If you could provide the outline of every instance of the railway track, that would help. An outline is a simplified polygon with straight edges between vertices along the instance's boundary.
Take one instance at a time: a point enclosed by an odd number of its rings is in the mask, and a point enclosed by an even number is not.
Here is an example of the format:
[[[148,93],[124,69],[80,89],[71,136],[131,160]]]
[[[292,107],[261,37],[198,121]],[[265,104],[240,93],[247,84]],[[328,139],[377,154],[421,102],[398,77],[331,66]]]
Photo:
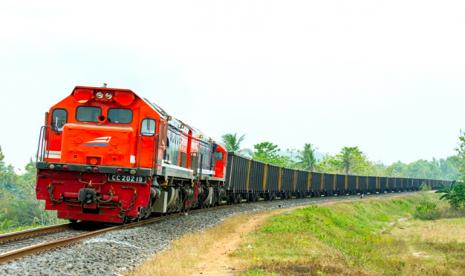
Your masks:
[[[144,220],[122,225],[110,226],[95,230],[86,231],[83,233],[79,233],[67,237],[63,237],[47,241],[37,242],[33,244],[6,251],[7,252],[0,252],[0,264],[1,264],[29,255],[35,254],[36,253],[70,245],[74,243],[112,231],[137,227],[158,222],[180,216],[184,215],[187,213],[181,212],[158,217],[154,217]],[[71,222],[70,224],[65,224],[33,229],[24,231],[5,234],[0,236],[0,245],[8,244],[32,238],[44,236],[48,234],[52,234],[73,229]],[[188,212],[191,214],[223,208],[224,208],[228,205],[224,205],[211,208],[192,210]]]
[[[23,240],[29,238],[40,236],[44,235],[59,232],[68,229],[70,229],[71,225],[72,224],[59,224],[61,225],[56,225],[45,227],[36,228],[27,230],[9,233],[0,235],[0,245],[10,242],[19,240]]]

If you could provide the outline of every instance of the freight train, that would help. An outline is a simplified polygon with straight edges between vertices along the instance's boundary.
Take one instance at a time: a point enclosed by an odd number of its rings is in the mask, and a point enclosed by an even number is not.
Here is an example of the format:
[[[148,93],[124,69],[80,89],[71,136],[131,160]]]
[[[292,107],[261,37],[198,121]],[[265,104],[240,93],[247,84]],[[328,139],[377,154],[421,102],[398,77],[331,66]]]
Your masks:
[[[72,221],[86,221],[122,223],[146,218],[154,213],[159,214],[247,201],[286,199],[293,197],[301,197],[392,192],[418,190],[421,184],[428,184],[435,188],[449,183],[439,180],[394,178],[324,174],[278,167],[245,158],[233,153],[227,153],[224,147],[190,125],[170,115],[155,103],[141,97],[129,89],[76,86],[69,96],[52,106],[45,116],[45,124],[41,127],[37,153],[37,172],[36,195],[38,200],[44,200],[46,210],[56,210],[58,217]]]

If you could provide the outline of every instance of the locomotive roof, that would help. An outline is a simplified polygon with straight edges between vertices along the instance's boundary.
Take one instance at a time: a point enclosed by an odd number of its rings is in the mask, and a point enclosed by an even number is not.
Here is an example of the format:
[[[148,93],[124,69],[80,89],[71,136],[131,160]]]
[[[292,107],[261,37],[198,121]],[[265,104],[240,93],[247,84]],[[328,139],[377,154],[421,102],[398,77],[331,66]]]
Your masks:
[[[95,91],[95,90],[103,92],[122,92],[134,94],[135,98],[141,99],[143,101],[157,112],[160,116],[161,117],[165,119],[168,119],[169,117],[168,113],[159,106],[145,98],[141,97],[135,92],[129,89],[121,88],[107,87],[81,86],[76,86],[73,90],[71,94],[72,95],[74,95],[76,91],[77,90],[81,89],[86,90],[91,90]]]
[[[76,86],[73,90],[71,94],[72,96],[76,90],[79,89],[84,89],[97,90],[105,92],[105,91],[114,92],[114,91],[125,92],[133,93],[135,96],[139,97],[135,92],[129,89],[121,88],[100,87],[87,86]]]
[[[77,90],[81,89],[90,90],[97,90],[103,92],[120,92],[131,93],[137,98],[143,101],[152,108],[162,117],[168,120],[169,124],[174,127],[181,130],[186,127],[191,130],[192,130],[194,137],[199,138],[205,141],[212,139],[207,137],[204,133],[197,128],[185,123],[181,120],[173,117],[168,114],[165,110],[155,103],[151,101],[146,98],[141,97],[136,93],[130,89],[120,88],[107,87],[81,86],[76,86],[73,90],[71,94],[72,96]]]

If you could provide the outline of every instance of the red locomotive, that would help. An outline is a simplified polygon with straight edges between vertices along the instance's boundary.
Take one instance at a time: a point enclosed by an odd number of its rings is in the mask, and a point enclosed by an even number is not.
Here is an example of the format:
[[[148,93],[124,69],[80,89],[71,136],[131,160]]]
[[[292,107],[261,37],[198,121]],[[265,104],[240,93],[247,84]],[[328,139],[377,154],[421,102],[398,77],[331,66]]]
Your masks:
[[[75,221],[80,220],[119,223],[146,217],[153,213],[164,213],[214,205],[227,198],[224,185],[227,154],[224,148],[205,136],[201,132],[181,121],[170,116],[159,106],[139,96],[131,90],[102,87],[89,87],[77,86],[70,95],[55,105],[46,113],[45,124],[42,128],[39,142],[37,166],[38,170],[36,190],[37,198],[45,201],[47,210],[57,210],[58,217]]]

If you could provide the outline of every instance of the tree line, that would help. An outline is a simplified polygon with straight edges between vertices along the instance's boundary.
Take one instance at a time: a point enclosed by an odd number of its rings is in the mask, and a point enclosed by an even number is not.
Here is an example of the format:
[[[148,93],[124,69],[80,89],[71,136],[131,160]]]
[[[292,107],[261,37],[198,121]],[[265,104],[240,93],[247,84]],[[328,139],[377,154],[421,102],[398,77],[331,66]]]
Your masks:
[[[0,146],[0,231],[16,228],[23,226],[36,225],[46,225],[56,223],[58,220],[55,213],[44,211],[44,203],[35,199],[35,190],[36,170],[34,162],[32,160],[24,167],[24,173],[20,174],[16,173],[13,166],[5,164],[4,159],[4,155]]]
[[[404,177],[434,179],[454,180],[459,178],[464,172],[461,171],[464,166],[465,154],[465,136],[463,133],[459,138],[459,148],[457,148],[457,154],[443,159],[419,160],[410,163],[406,163],[399,161],[389,165],[369,160],[364,152],[358,146],[344,147],[336,154],[332,155],[328,154],[324,155],[318,153],[316,147],[310,143],[305,144],[302,149],[281,150],[278,145],[268,141],[261,142],[254,145],[252,149],[245,149],[240,147],[246,136],[235,133],[229,133],[222,136],[222,140],[225,147],[229,151],[235,152],[240,155],[271,164],[296,169],[329,173],[366,175],[396,177]]]

